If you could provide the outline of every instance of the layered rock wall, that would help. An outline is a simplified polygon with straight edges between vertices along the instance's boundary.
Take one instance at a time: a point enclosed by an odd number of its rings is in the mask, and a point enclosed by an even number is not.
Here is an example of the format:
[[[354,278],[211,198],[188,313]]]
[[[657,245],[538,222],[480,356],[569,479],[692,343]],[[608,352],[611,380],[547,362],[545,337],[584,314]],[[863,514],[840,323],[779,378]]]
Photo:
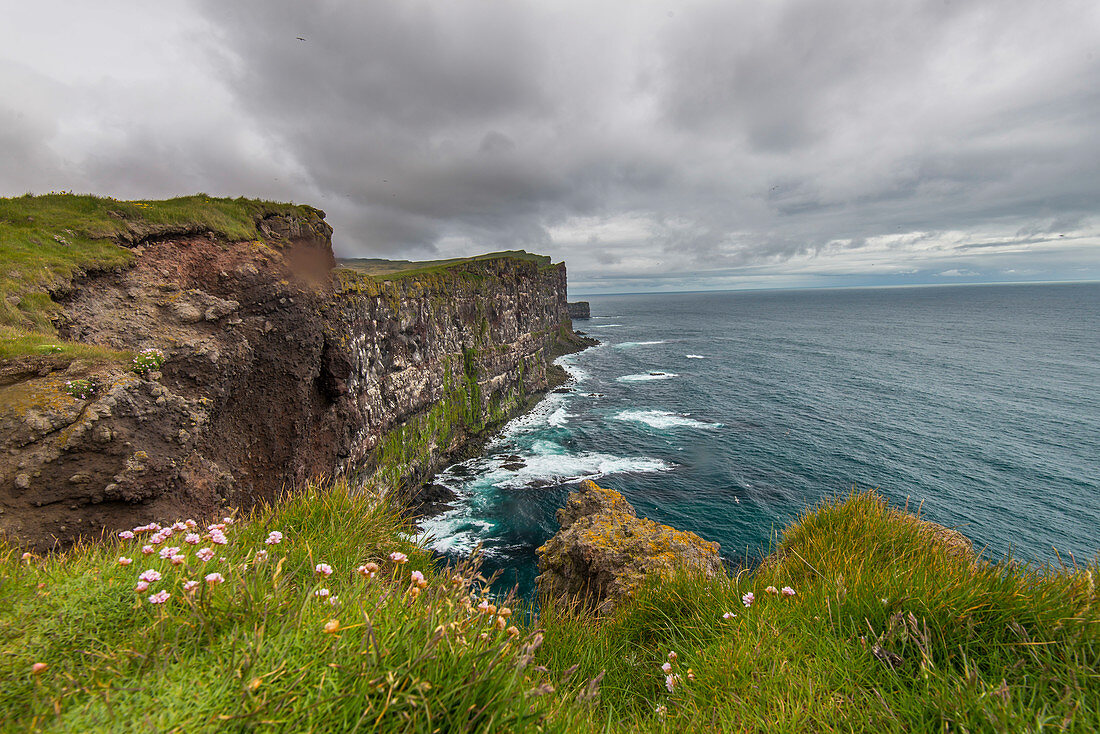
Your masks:
[[[0,531],[27,545],[46,548],[148,520],[205,514],[226,505],[246,508],[314,475],[361,472],[363,481],[396,488],[414,485],[472,437],[516,413],[532,395],[549,387],[553,354],[576,347],[566,307],[565,265],[534,258],[499,257],[397,275],[388,280],[333,268],[329,226],[317,212],[303,217],[268,217],[257,224],[264,240],[228,243],[206,232],[157,232],[128,243],[137,255],[131,268],[88,276],[65,294],[54,294],[65,313],[58,327],[62,338],[125,350],[160,349],[167,356],[160,372],[140,376],[118,362],[74,362],[64,370],[46,358],[21,360],[0,369]],[[72,398],[65,385],[73,379],[92,379],[98,386],[89,399]]]

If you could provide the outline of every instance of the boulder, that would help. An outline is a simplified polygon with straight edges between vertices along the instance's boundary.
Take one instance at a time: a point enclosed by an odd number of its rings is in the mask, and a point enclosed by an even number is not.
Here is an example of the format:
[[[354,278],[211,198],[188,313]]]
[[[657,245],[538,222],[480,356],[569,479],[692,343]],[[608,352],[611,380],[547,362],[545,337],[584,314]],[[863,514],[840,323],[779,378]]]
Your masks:
[[[697,535],[638,517],[634,509],[619,492],[600,487],[591,481],[584,481],[578,491],[571,494],[556,515],[562,529],[538,550],[540,574],[537,581],[541,593],[549,599],[568,603],[575,600],[601,614],[608,614],[625,597],[631,594],[649,576],[669,577],[677,570],[695,570],[712,576],[723,572],[718,543],[705,540]]]

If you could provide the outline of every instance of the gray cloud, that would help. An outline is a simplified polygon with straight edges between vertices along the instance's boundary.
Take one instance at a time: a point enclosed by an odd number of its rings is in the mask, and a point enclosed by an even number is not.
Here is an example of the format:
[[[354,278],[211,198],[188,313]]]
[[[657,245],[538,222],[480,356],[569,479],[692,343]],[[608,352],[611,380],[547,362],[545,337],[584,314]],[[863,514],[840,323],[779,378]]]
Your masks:
[[[75,188],[127,196],[160,196],[201,190],[307,201],[328,210],[342,255],[447,256],[523,246],[568,260],[575,291],[626,290],[962,279],[1100,277],[1100,53],[1100,7],[1090,0],[1042,3],[1025,0],[918,1],[903,2],[787,0],[765,3],[678,2],[667,8],[641,4],[389,3],[196,0],[192,5],[124,12],[127,2],[81,18],[83,32],[51,41],[23,31],[0,55],[0,185],[5,192]],[[23,12],[21,28],[56,10],[44,3]],[[42,50],[62,48],[60,61]]]

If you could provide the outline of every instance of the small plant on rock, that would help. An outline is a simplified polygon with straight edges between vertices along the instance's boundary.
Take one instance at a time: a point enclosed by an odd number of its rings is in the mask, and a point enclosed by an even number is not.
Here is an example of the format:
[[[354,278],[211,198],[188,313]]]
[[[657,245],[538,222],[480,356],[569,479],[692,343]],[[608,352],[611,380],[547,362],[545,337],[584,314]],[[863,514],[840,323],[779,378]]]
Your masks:
[[[83,400],[89,398],[95,393],[97,385],[93,380],[87,379],[77,379],[66,382],[65,391],[72,397]]]
[[[135,356],[131,367],[132,371],[140,375],[144,375],[151,371],[155,371],[159,370],[165,358],[164,353],[157,349],[145,349]]]

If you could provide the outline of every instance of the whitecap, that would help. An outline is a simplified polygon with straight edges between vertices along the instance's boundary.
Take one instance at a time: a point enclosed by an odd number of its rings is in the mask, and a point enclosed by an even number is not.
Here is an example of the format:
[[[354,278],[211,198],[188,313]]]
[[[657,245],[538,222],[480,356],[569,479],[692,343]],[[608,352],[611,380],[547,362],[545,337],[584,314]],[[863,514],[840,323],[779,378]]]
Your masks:
[[[592,325],[588,328],[611,328],[622,327],[622,324],[605,324],[601,325]]]
[[[649,373],[627,375],[616,378],[617,382],[636,382],[671,379],[680,376],[675,373],[655,372]]]
[[[708,358],[702,355],[691,354],[687,354],[686,353],[685,358],[692,359],[705,359]]]
[[[656,429],[664,429],[685,427],[703,429],[715,429],[721,427],[721,423],[714,423],[697,420],[682,414],[678,414],[661,410],[624,410],[612,416],[615,420],[638,422]]]
[[[671,470],[672,465],[660,459],[652,457],[625,457],[596,452],[569,453],[564,447],[552,441],[540,439],[534,442],[531,454],[523,456],[524,467],[515,471],[510,471],[499,468],[489,472],[480,479],[495,487],[503,489],[517,489],[532,486],[569,483],[585,479],[596,479],[613,474],[630,473],[647,473]]]
[[[567,424],[569,418],[574,417],[565,411],[565,407],[562,406],[549,415],[548,420],[549,425],[556,428],[564,426]]]
[[[666,343],[666,340],[658,340],[654,341],[623,342],[612,346],[618,349],[625,349],[640,346],[657,345]]]

